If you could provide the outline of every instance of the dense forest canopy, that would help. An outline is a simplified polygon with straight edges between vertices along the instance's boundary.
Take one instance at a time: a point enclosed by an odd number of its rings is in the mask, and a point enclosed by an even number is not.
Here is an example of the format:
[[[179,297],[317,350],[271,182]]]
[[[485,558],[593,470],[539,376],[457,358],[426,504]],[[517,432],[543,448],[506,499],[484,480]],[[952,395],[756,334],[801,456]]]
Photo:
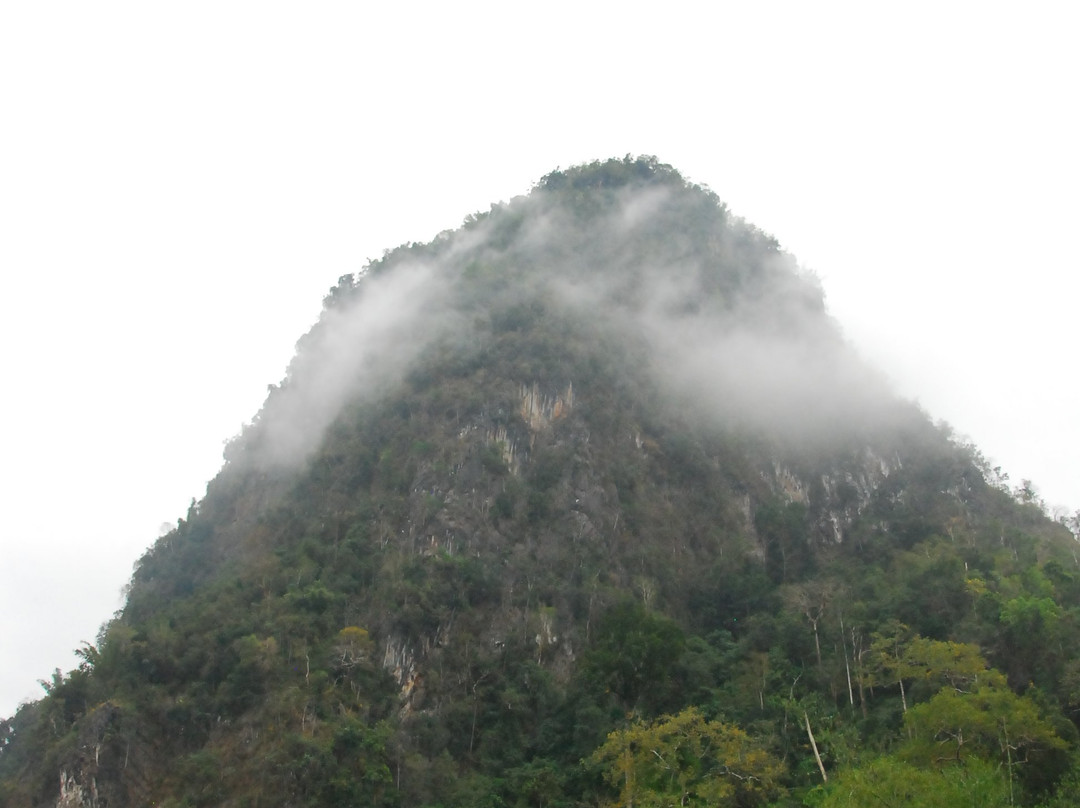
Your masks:
[[[891,391],[846,342],[825,309],[823,291],[772,238],[732,215],[716,197],[652,158],[627,158],[551,172],[527,195],[493,207],[428,243],[404,245],[337,283],[259,414],[227,448],[224,466],[201,500],[138,561],[124,607],[81,652],[82,665],[43,683],[46,696],[0,724],[0,801],[5,805],[375,805],[419,807],[622,805],[861,805],[890,800],[922,805],[1073,805],[1080,737],[1080,570],[1071,534],[999,484],[982,457]]]

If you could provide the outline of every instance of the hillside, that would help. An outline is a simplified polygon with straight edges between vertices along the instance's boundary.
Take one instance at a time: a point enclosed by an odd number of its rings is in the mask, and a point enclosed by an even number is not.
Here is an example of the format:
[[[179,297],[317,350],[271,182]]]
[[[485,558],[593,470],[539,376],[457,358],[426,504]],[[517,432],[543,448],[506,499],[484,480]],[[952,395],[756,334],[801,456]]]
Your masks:
[[[138,561],[125,606],[82,653],[82,666],[47,683],[46,696],[3,723],[0,738],[0,802],[9,806],[471,806],[869,804],[869,786],[915,804],[1033,804],[1067,794],[1074,775],[1080,686],[1080,576],[1072,535],[988,480],[983,458],[888,389],[828,318],[822,290],[772,238],[732,215],[714,195],[654,160],[629,158],[552,172],[526,196],[496,206],[430,242],[399,247],[329,290],[319,322],[300,340],[286,377],[225,453],[225,464],[200,501]]]

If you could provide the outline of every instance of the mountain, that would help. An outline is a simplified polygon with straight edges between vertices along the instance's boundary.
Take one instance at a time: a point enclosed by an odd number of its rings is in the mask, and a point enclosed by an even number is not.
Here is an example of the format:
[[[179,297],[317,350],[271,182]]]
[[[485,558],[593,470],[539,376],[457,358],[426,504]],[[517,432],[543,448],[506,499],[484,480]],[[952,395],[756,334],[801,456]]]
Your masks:
[[[875,788],[914,804],[1070,803],[1080,703],[1080,578],[1073,536],[997,483],[980,454],[893,393],[847,342],[827,313],[821,288],[774,239],[732,215],[716,196],[651,158],[627,158],[551,172],[527,195],[498,205],[428,243],[401,246],[329,290],[322,313],[256,417],[226,448],[224,465],[199,502],[138,561],[124,607],[80,653],[84,664],[45,683],[46,694],[0,726],[0,802],[9,806],[566,806],[580,804],[864,805]]]

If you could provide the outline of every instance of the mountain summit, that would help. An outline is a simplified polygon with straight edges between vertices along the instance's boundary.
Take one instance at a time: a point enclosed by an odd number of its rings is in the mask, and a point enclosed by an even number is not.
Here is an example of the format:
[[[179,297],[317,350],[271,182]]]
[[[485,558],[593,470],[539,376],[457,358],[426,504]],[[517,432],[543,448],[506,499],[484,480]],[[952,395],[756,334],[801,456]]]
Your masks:
[[[757,804],[858,804],[867,782],[894,784],[918,804],[921,793],[976,795],[987,805],[1042,799],[1069,777],[1080,697],[1080,583],[1071,535],[988,479],[984,460],[891,391],[862,361],[827,314],[822,290],[772,238],[732,215],[716,196],[651,158],[625,158],[550,173],[531,191],[423,244],[401,246],[330,289],[322,313],[255,419],[226,448],[224,466],[198,503],[138,561],[125,606],[80,653],[84,664],[45,683],[46,696],[3,723],[0,739],[0,801],[9,806],[258,805],[508,806]]]

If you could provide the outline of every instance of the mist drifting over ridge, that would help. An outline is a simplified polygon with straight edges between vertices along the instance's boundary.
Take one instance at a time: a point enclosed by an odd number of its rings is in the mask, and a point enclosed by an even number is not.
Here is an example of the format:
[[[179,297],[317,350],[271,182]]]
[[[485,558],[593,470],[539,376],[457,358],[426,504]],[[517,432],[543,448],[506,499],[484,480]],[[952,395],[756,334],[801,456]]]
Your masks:
[[[321,320],[300,341],[284,382],[273,390],[253,425],[259,440],[247,447],[262,462],[289,467],[307,458],[348,400],[376,401],[436,353],[454,352],[462,361],[479,361],[496,331],[524,327],[535,317],[554,318],[601,343],[635,351],[635,367],[685,414],[723,428],[745,428],[801,442],[827,440],[875,422],[896,405],[883,381],[861,361],[826,312],[823,291],[772,238],[731,214],[711,191],[686,183],[676,171],[651,159],[607,163],[609,174],[592,172],[582,187],[579,169],[552,172],[528,194],[467,218],[461,229],[440,234],[431,243],[405,245],[387,253],[355,276],[344,276],[326,298]]]
[[[273,390],[256,421],[264,431],[258,452],[260,462],[289,466],[301,461],[315,446],[347,400],[354,397],[372,399],[394,386],[425,347],[451,325],[452,312],[437,303],[445,296],[447,277],[430,264],[418,263],[398,266],[395,272],[362,280],[346,306],[327,305],[319,322],[297,345],[298,352],[289,367],[285,381]]]
[[[975,456],[886,389],[860,361],[825,311],[822,289],[768,236],[730,215],[714,196],[653,161],[627,159],[551,174],[531,193],[467,220],[462,229],[389,252],[358,275],[342,276],[259,415],[228,448],[226,465],[197,504],[137,562],[125,603],[66,681],[58,671],[41,706],[31,704],[4,727],[51,751],[0,755],[0,779],[29,794],[105,794],[109,804],[163,803],[166,794],[195,803],[241,795],[263,804],[435,804],[452,777],[469,805],[481,791],[511,803],[540,750],[549,772],[572,771],[642,709],[664,721],[700,703],[732,705],[762,739],[783,739],[785,759],[809,761],[800,727],[790,733],[789,706],[798,697],[807,724],[838,716],[856,729],[872,708],[901,719],[891,694],[854,685],[848,648],[900,624],[913,637],[994,637],[999,611],[974,607],[994,589],[1013,599],[1017,566],[1055,558],[1027,576],[1047,611],[1061,608],[1044,594],[1066,576],[1072,541],[1034,509],[987,482]],[[1004,669],[999,681],[1029,682],[1048,668],[1024,646],[1004,654],[991,644]],[[577,803],[587,801],[577,773],[554,784]],[[776,788],[806,788],[808,766],[799,764]],[[763,679],[763,660],[784,673]],[[422,775],[449,762],[437,780]],[[440,737],[429,749],[415,739]]]

